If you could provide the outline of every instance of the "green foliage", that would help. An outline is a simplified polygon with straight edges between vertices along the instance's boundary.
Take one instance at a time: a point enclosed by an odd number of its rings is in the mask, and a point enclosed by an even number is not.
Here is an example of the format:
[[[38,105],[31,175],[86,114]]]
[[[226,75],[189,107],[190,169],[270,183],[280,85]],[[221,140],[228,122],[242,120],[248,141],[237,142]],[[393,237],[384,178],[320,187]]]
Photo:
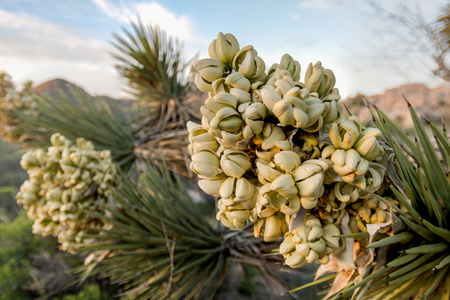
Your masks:
[[[20,186],[27,177],[26,172],[19,166],[20,156],[16,147],[0,140],[0,164],[1,168],[0,185],[0,222],[6,222],[15,218],[20,211],[20,207],[16,204],[15,196]]]
[[[389,296],[398,299],[447,299],[450,295],[447,285],[450,281],[449,264],[448,258],[450,246],[450,234],[448,210],[450,206],[449,162],[450,152],[450,143],[446,131],[438,129],[434,124],[429,123],[429,128],[423,125],[418,115],[412,106],[408,102],[408,106],[414,125],[414,129],[407,133],[397,124],[388,118],[383,112],[378,109],[373,114],[374,120],[378,128],[382,131],[393,154],[388,165],[388,176],[391,189],[400,203],[398,206],[390,204],[394,212],[399,215],[405,227],[393,236],[387,237],[371,244],[369,248],[379,248],[377,255],[384,267],[377,266],[359,283],[348,286],[332,299],[348,299],[355,296],[354,291],[359,299],[384,299]],[[383,246],[391,248],[387,254],[383,254]],[[430,138],[428,132],[433,133],[435,144]]]
[[[59,299],[62,300],[106,300],[110,299],[110,296],[106,294],[102,293],[102,292],[99,285],[93,284],[88,284],[81,290],[76,294],[72,295],[67,295]]]
[[[27,137],[22,144],[28,148],[46,148],[50,146],[50,137],[55,133],[60,133],[73,141],[80,137],[83,137],[93,142],[96,149],[110,150],[114,159],[123,170],[129,170],[134,162],[133,147],[134,139],[134,135],[126,117],[124,113],[119,107],[100,99],[93,101],[85,95],[74,91],[74,94],[62,94],[50,97],[49,95],[38,96],[34,99],[35,103],[35,110],[32,112],[13,111],[12,113],[21,120],[21,126],[17,128],[15,133]]]
[[[427,120],[428,126],[424,125],[413,107],[408,102],[408,107],[414,126],[407,132],[379,109],[371,110],[374,122],[384,135],[386,143],[392,149],[387,151],[389,160],[387,164],[387,179],[395,199],[399,201],[398,206],[378,195],[373,195],[392,208],[397,224],[404,224],[396,229],[393,236],[376,236],[373,242],[367,248],[374,248],[376,252],[374,267],[358,283],[351,283],[330,299],[448,299],[450,295],[448,288],[450,280],[450,260],[449,256],[450,242],[449,214],[450,200],[450,180],[448,171],[450,167],[450,142],[444,126],[442,130]],[[321,282],[331,282],[337,276],[334,274],[296,289],[291,292],[316,285]]]
[[[27,218],[25,212],[22,212],[12,223],[0,224],[0,293],[4,299],[21,299],[30,297],[34,294],[25,288],[32,284],[33,280],[30,274],[32,268],[29,259],[30,255],[39,252],[42,248],[56,249],[56,241],[47,239],[41,239],[33,234],[31,230],[32,221]]]
[[[442,227],[448,227],[448,212],[450,208],[450,187],[448,173],[450,166],[450,143],[446,132],[438,129],[434,124],[430,123],[430,130],[433,134],[438,150],[434,147],[425,127],[412,106],[407,103],[414,123],[413,135],[405,133],[403,129],[393,122],[381,111],[377,110],[376,124],[386,137],[389,145],[394,151],[394,161],[396,169],[388,170],[393,186],[393,190],[403,205],[407,206],[410,213],[418,223],[422,225],[422,219],[426,219],[433,224]],[[436,152],[440,152],[443,161],[441,162]]]
[[[124,37],[114,33],[115,42],[113,44],[120,54],[113,54],[119,62],[116,67],[120,74],[126,79],[136,100],[165,102],[171,98],[182,97],[186,95],[190,88],[190,84],[187,79],[185,69],[191,63],[182,64],[182,47],[179,41],[167,36],[166,33],[157,26],[145,25],[140,20],[136,23],[131,23],[133,30],[131,32],[124,28]]]
[[[163,299],[169,296],[173,299],[199,299],[212,298],[217,287],[218,276],[222,271],[224,262],[223,249],[223,241],[208,223],[189,197],[180,180],[172,177],[166,168],[157,168],[146,166],[137,186],[127,178],[122,178],[120,183],[121,189],[114,197],[120,208],[117,210],[109,209],[110,217],[102,215],[95,215],[115,225],[111,230],[96,229],[100,235],[91,235],[98,240],[93,244],[87,244],[80,248],[95,257],[85,268],[87,275],[98,274],[103,277],[108,277],[122,284],[125,295],[131,299]]]
[[[31,267],[28,260],[24,259],[18,260],[12,257],[9,261],[3,262],[0,266],[0,299],[20,299],[27,298],[27,292],[23,289],[31,280],[30,275]]]
[[[75,277],[68,273],[69,269],[80,264],[77,257],[58,251],[58,244],[56,239],[50,237],[42,238],[33,234],[31,228],[32,222],[23,210],[16,219],[10,223],[0,224],[0,300],[32,299],[36,297],[45,295],[49,297],[78,292],[78,288],[73,285],[76,281]],[[78,297],[69,299],[111,299],[112,289],[107,287],[104,291],[100,290],[100,286],[90,283],[79,294],[75,294],[69,297]]]
[[[21,259],[25,257],[31,251],[33,246],[38,246],[36,245],[31,245],[30,242],[37,243],[35,242],[40,240],[32,234],[31,229],[32,221],[28,219],[25,212],[22,212],[12,223],[4,224],[0,224],[0,243],[2,246],[0,249],[0,261],[4,263],[11,258]]]

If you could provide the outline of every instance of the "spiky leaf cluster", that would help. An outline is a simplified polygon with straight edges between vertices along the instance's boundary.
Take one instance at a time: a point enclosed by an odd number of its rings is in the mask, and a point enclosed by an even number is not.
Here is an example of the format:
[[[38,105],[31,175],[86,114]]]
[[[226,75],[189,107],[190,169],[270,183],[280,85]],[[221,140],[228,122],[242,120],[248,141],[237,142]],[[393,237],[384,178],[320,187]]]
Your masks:
[[[63,136],[59,134],[54,134],[51,139],[52,146],[46,151],[41,149],[30,151],[23,155],[21,165],[28,173],[30,179],[25,181],[16,197],[19,204],[25,208],[30,219],[34,220],[33,232],[42,236],[51,235],[57,236],[62,250],[75,251],[78,244],[88,243],[84,236],[89,234],[90,228],[105,228],[111,225],[93,216],[92,213],[104,214],[104,208],[106,204],[110,204],[111,188],[117,184],[116,170],[110,152],[106,150],[100,152],[95,150],[92,143],[82,138],[78,138],[75,145]]]
[[[386,138],[388,145],[392,148],[386,176],[388,180],[392,197],[374,194],[364,203],[354,202],[349,209],[350,219],[348,223],[350,234],[344,235],[354,244],[352,256],[333,257],[332,264],[319,268],[317,278],[328,272],[333,272],[337,274],[325,277],[317,282],[335,281],[326,298],[337,299],[414,299],[448,299],[450,295],[449,287],[450,281],[450,232],[448,224],[448,211],[450,204],[448,170],[450,166],[450,143],[445,127],[441,130],[429,122],[429,130],[434,136],[435,142],[434,146],[428,135],[427,130],[413,108],[408,103],[409,109],[414,124],[413,137],[378,109],[372,110],[375,122]],[[389,207],[388,212],[380,209],[383,205]],[[298,290],[311,285],[309,284],[292,291]],[[359,213],[360,220],[354,217]],[[384,218],[386,222],[379,223]]]
[[[179,41],[167,36],[167,34],[157,26],[145,26],[139,18],[138,22],[131,22],[132,31],[123,28],[124,36],[114,34],[115,41],[113,45],[120,52],[112,54],[120,62],[115,66],[122,76],[127,80],[132,92],[138,101],[158,101],[163,102],[169,99],[181,96],[185,96],[190,84],[183,73],[186,65],[182,61],[182,46]]]
[[[333,72],[319,62],[307,68],[304,82],[300,82],[300,64],[287,54],[266,73],[265,64],[251,45],[240,48],[234,35],[219,33],[218,37],[210,44],[209,51],[210,58],[198,60],[192,64],[190,76],[200,90],[207,92],[209,96],[201,110],[203,116],[201,125],[191,122],[187,124],[190,135],[191,170],[200,176],[199,187],[207,193],[219,197],[217,218],[227,227],[237,231],[248,221],[254,222],[254,237],[262,236],[266,242],[272,242],[285,235],[280,251],[284,256],[288,265],[298,267],[307,262],[328,262],[329,254],[342,251],[345,247],[336,236],[340,231],[340,222],[352,203],[368,201],[372,193],[381,188],[386,168],[380,164],[384,151],[377,139],[381,132],[374,128],[364,128],[357,117],[347,117],[343,114]],[[356,212],[358,220],[364,216],[369,212],[361,210]],[[370,216],[367,223],[380,221]]]
[[[227,255],[223,253],[224,241],[211,226],[189,196],[180,179],[171,175],[166,167],[155,167],[143,164],[143,173],[136,184],[126,176],[119,176],[120,189],[114,191],[113,196],[118,208],[107,208],[109,214],[98,216],[103,220],[115,225],[111,230],[97,229],[90,235],[96,239],[96,243],[82,245],[80,249],[83,253],[88,254],[83,271],[88,275],[97,274],[111,279],[120,284],[125,297],[132,299],[212,299],[220,283],[220,275],[224,270],[224,266]]]
[[[193,110],[197,96],[192,93],[192,85],[186,75],[186,67],[190,62],[183,62],[182,45],[179,40],[167,35],[158,25],[144,24],[140,19],[136,22],[131,22],[132,30],[123,29],[123,34],[115,34],[114,46],[118,51],[112,55],[117,59],[116,68],[127,81],[132,99],[139,102],[139,111],[133,126],[136,130],[134,153],[137,157],[156,164],[161,163],[161,157],[164,157],[165,162],[174,172],[188,177],[192,175],[186,167],[187,157],[183,150],[187,144],[187,133],[185,125],[188,120],[199,120],[199,114],[197,110]]]
[[[135,160],[133,149],[135,138],[135,133],[130,124],[130,109],[127,113],[119,107],[119,103],[107,102],[99,98],[87,97],[87,94],[76,90],[72,90],[68,93],[58,92],[53,95],[40,95],[34,94],[32,100],[32,107],[25,109],[15,106],[8,111],[8,115],[17,120],[16,126],[4,127],[5,132],[22,138],[13,141],[26,149],[47,148],[51,145],[50,141],[52,135],[58,132],[74,142],[80,136],[92,142],[97,149],[110,150],[114,160],[122,170],[130,170]]]
[[[361,298],[372,299],[381,299],[389,296],[393,298],[424,299],[446,299],[450,297],[450,233],[448,212],[450,208],[450,182],[448,172],[450,165],[450,145],[448,135],[444,127],[443,131],[430,122],[428,130],[433,134],[441,159],[435,149],[425,127],[413,107],[408,103],[410,114],[414,124],[414,137],[409,135],[397,124],[392,121],[381,111],[377,109],[374,115],[376,124],[386,137],[389,144],[395,155],[388,173],[392,191],[396,197],[397,203],[391,202],[393,209],[405,226],[393,236],[385,237],[367,246],[376,249],[378,253],[383,252],[383,247],[392,249],[387,256],[379,255],[375,267],[366,273],[367,277],[357,284],[351,285],[334,298],[348,298],[356,291]],[[381,197],[382,202],[388,202]],[[380,268],[381,264],[387,267]]]

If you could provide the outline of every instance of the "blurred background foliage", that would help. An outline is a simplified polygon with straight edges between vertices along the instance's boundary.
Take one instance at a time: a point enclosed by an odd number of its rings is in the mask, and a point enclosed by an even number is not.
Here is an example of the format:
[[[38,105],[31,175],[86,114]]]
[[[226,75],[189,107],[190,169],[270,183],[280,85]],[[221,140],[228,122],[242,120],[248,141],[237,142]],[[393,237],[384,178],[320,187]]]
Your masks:
[[[32,222],[23,210],[13,221],[0,224],[0,299],[4,300],[45,298],[62,299],[109,299],[112,294],[107,286],[101,289],[95,281],[91,281],[80,289],[75,283],[76,278],[67,271],[80,263],[79,258],[58,250],[59,245],[56,239],[52,237],[43,238],[33,234],[31,228]],[[63,296],[68,294],[73,294],[73,296]]]
[[[0,222],[5,223],[12,221],[17,216],[21,209],[17,203],[16,204],[15,196],[20,186],[27,177],[26,172],[19,166],[20,156],[18,152],[19,148],[0,140],[0,170],[1,174],[0,179]]]

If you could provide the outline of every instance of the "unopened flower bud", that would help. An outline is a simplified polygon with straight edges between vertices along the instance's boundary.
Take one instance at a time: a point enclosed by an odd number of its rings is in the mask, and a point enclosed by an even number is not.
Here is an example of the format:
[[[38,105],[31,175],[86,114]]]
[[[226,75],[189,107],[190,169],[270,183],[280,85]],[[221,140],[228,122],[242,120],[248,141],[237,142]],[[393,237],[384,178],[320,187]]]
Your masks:
[[[62,191],[58,188],[57,188],[49,190],[46,194],[46,199],[51,202],[55,202],[60,200],[62,195]]]
[[[273,124],[267,124],[264,128],[262,133],[263,135],[264,140],[262,141],[261,148],[264,150],[268,150],[274,147],[278,147],[284,150],[290,150],[290,146],[289,141],[287,141],[286,137],[283,131],[280,127],[272,125]],[[288,148],[285,144],[289,144]]]
[[[226,66],[231,66],[231,64],[235,55],[239,50],[239,44],[236,38],[232,34],[228,33],[224,34],[221,32],[217,35],[217,39],[213,40],[209,46],[208,51],[210,57],[217,60],[221,62]]]
[[[246,178],[238,178],[228,177],[223,183],[219,190],[220,196],[225,199],[230,199],[234,202],[244,202],[249,200],[253,197],[255,193],[255,188],[253,184],[249,182]]]
[[[290,72],[294,81],[298,81],[300,79],[300,75],[301,67],[299,62],[295,60],[288,54],[284,54],[281,59],[280,64],[282,66],[287,70]]]
[[[275,90],[273,86],[265,85],[260,91],[261,100],[271,113],[273,112],[274,106],[277,103],[282,100],[282,99],[281,95],[277,92]]]
[[[336,101],[335,100],[331,101],[324,102],[325,107],[325,111],[322,115],[324,124],[329,124],[334,122],[340,117],[342,110],[342,105]]]
[[[245,152],[237,150],[225,150],[225,151],[220,160],[220,165],[224,173],[229,176],[236,178],[240,178],[251,166],[251,163],[249,157]]]
[[[38,166],[38,162],[35,156],[31,150],[23,155],[21,159],[20,164],[23,169],[28,170]]]
[[[299,193],[295,185],[295,182],[291,174],[283,174],[279,176],[271,183],[270,189],[276,191],[281,195],[287,198],[294,196]]]
[[[374,128],[368,128],[362,133],[362,137],[357,141],[354,147],[359,154],[367,160],[372,161],[384,153],[383,149],[380,145],[376,137],[382,134],[378,129]]]
[[[287,234],[284,239],[282,243],[280,244],[279,253],[282,254],[286,254],[290,252],[295,249],[294,235],[292,234]]]
[[[213,196],[217,197],[221,197],[219,191],[225,179],[201,179],[203,180],[199,180],[198,184],[201,189],[206,193]]]
[[[234,109],[230,107],[224,107],[217,112],[215,117],[210,123],[211,128],[217,130],[224,131],[230,133],[237,133],[241,131],[243,122],[241,118],[239,113]]]
[[[257,51],[251,45],[244,47],[236,53],[233,62],[233,69],[241,73],[246,77],[251,80],[255,80],[259,78],[264,75],[265,69],[265,64],[263,60],[257,55]]]
[[[190,169],[194,172],[206,178],[212,179],[221,174],[222,170],[220,168],[220,163],[219,159],[216,154],[212,151],[208,149],[204,149],[192,155],[192,161],[190,165]]]
[[[264,230],[263,235],[265,243],[266,242],[272,242],[278,239],[287,229],[287,225],[284,220],[283,220],[279,217],[277,215],[273,215],[265,219]]]
[[[277,169],[284,171],[285,173],[289,173],[291,172],[300,165],[300,159],[298,155],[298,154],[293,151],[281,151],[275,155],[273,160]]]
[[[305,87],[311,92],[317,92],[320,98],[326,95],[333,89],[336,80],[333,72],[329,69],[324,69],[320,61],[314,65],[314,66],[310,63],[306,71],[305,76]]]
[[[329,132],[330,140],[336,148],[346,149],[345,150],[352,148],[357,141],[360,134],[360,129],[361,125],[359,119],[350,117],[348,120],[344,120],[340,122],[333,124]]]
[[[236,88],[241,90],[247,92],[250,90],[251,83],[250,82],[242,73],[236,72],[229,75],[225,78],[225,83],[233,88]]]
[[[223,77],[224,71],[224,67],[222,63],[215,59],[202,59],[193,63],[190,70],[191,72],[189,76],[196,85],[198,89],[204,92],[209,92],[213,90],[211,84],[216,80]]]
[[[246,220],[250,217],[250,211],[246,210],[235,210],[233,211],[229,211],[219,212],[217,216],[217,219],[225,226],[233,230],[238,230],[242,228],[245,224]]]
[[[264,119],[266,116],[266,108],[264,104],[260,103],[252,103],[248,102],[240,105],[238,109],[244,122],[245,122],[245,126],[243,130],[244,136],[245,139],[249,139],[255,135],[261,133],[264,127]]]
[[[323,173],[317,173],[303,180],[299,181],[296,182],[296,185],[299,191],[299,194],[303,197],[311,197],[316,198],[320,197],[322,192],[323,192],[323,183],[324,177]]]

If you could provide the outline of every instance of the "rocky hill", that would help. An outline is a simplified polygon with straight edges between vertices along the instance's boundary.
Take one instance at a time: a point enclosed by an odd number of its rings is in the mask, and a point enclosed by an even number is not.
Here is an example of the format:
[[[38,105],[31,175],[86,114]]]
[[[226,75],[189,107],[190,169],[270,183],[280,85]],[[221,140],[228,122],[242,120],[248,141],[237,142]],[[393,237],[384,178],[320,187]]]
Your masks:
[[[43,83],[34,87],[35,91],[41,94],[46,94],[52,97],[57,97],[61,95],[61,94],[70,96],[68,97],[73,97],[73,95],[78,95],[94,99],[101,99],[107,102],[111,101],[115,103],[120,105],[119,103],[126,100],[116,99],[112,98],[108,96],[92,96],[81,87],[77,85],[63,79],[55,79]]]
[[[78,86],[63,79],[55,79],[43,83],[35,87],[36,92],[40,93],[41,94],[48,94],[51,96],[57,94],[58,92],[65,93],[67,94],[71,92],[88,94],[84,89]]]
[[[410,120],[406,102],[404,101],[403,96],[421,113],[435,123],[441,123],[441,118],[443,118],[447,124],[450,124],[450,86],[441,86],[433,88],[429,88],[422,84],[410,84],[386,90],[383,94],[368,96],[358,95],[354,98],[344,99],[342,103],[345,103],[350,109],[353,112],[360,115],[364,119],[370,118],[368,111],[364,109],[358,112],[363,97],[381,109],[392,119],[403,124],[403,126],[408,127],[412,126],[412,121]]]

